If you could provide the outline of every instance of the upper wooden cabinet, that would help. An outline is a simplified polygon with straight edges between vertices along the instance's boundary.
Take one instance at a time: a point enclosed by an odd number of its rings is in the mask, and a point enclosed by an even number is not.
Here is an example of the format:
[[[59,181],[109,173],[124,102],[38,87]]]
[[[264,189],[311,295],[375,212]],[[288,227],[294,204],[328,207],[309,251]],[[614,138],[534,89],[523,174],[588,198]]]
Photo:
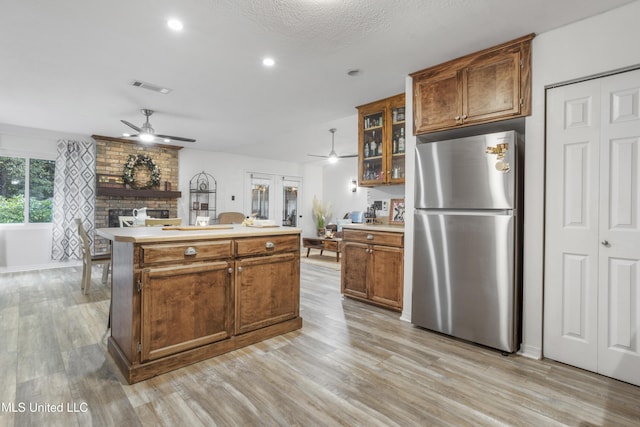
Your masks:
[[[530,115],[531,109],[531,41],[534,35],[527,36],[420,71],[411,74],[413,81],[414,105],[414,134],[419,134],[522,116]]]
[[[405,93],[357,107],[358,111],[358,144],[359,164],[358,183],[362,186],[373,186],[385,184],[401,184],[405,182]]]

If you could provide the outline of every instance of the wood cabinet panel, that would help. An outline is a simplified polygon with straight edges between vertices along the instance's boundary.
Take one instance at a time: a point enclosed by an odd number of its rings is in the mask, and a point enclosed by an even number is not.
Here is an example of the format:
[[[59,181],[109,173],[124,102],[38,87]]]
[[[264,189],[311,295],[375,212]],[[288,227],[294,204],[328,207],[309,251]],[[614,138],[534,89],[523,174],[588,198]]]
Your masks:
[[[343,243],[342,254],[342,274],[341,286],[343,294],[363,298],[367,298],[367,262],[369,257],[368,250],[368,245],[358,243],[349,242]]]
[[[416,102],[420,107],[415,113],[415,127],[422,129],[451,127],[457,124],[455,117],[460,115],[460,111],[462,111],[462,98],[458,93],[460,89],[459,80],[459,74],[457,70],[450,70],[437,74],[433,77],[426,76],[415,83],[415,94],[419,98]]]
[[[227,258],[233,257],[233,248],[231,240],[223,240],[219,241],[202,243],[193,242],[181,244],[165,244],[141,245],[141,261],[143,265],[162,263],[208,260]]]
[[[368,244],[377,244],[395,246],[403,247],[404,233],[356,230],[345,228],[343,230],[343,240]]]
[[[475,122],[484,121],[497,117],[516,115],[520,113],[520,51],[504,52],[475,62],[465,69],[463,73],[463,97],[466,101],[463,110],[463,115],[466,115],[465,123],[470,124]]]
[[[267,255],[299,250],[300,246],[300,241],[299,236],[271,236],[265,237],[240,239],[236,240],[236,253],[238,257],[253,255]]]
[[[237,261],[235,307],[235,334],[243,333],[297,317],[299,313],[299,251],[295,254],[289,253],[264,257],[246,258]]]
[[[383,232],[359,230],[354,230],[345,228],[343,236],[341,290],[344,295],[370,302],[396,310],[401,310],[403,302],[403,264],[404,260],[403,233]],[[374,239],[367,239],[370,235]],[[375,239],[376,243],[371,243]]]
[[[369,298],[374,301],[387,306],[402,309],[403,285],[403,270],[404,250],[401,248],[381,246],[377,245],[372,247],[370,254],[372,259]]]
[[[232,285],[232,262],[215,262],[186,266],[176,266],[142,270],[142,310],[141,361],[150,360],[227,338],[231,335]]]
[[[533,34],[426,69],[410,74],[413,79],[414,105],[414,135],[459,127],[529,115],[531,110],[531,39],[535,36]]]

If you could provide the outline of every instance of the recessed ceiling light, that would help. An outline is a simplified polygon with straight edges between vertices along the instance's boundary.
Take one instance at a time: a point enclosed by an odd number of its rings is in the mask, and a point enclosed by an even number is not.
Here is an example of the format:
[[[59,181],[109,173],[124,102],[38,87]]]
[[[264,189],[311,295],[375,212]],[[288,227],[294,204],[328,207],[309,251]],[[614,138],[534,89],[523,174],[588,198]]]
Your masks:
[[[175,31],[181,31],[183,28],[183,24],[180,20],[172,18],[167,21],[167,24],[169,28]]]
[[[271,67],[275,65],[275,61],[273,58],[267,57],[268,58],[264,58],[262,62],[264,66]]]

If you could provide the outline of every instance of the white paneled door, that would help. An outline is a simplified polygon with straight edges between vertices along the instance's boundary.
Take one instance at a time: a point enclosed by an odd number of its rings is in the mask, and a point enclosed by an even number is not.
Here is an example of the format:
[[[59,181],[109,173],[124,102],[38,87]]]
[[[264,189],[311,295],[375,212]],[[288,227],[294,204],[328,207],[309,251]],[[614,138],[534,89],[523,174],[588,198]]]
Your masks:
[[[547,93],[547,140],[544,329],[544,356],[632,383],[640,386],[640,206],[640,69],[611,76],[551,89]]]

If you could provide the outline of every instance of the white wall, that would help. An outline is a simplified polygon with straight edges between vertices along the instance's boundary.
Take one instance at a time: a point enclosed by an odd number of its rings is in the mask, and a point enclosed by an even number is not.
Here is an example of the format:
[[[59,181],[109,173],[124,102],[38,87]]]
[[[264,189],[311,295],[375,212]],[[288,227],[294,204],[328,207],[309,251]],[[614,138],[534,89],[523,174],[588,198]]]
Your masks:
[[[358,164],[358,158],[342,158],[336,164],[323,163],[323,190],[322,197],[318,195],[324,202],[330,202],[332,207],[332,215],[330,221],[334,223],[348,212],[355,211],[364,211],[375,201],[388,201],[393,198],[405,198],[405,185],[397,185],[380,186],[371,188],[365,187],[357,187],[356,192],[351,192],[351,180],[357,180]],[[380,216],[387,216],[389,210],[376,212]],[[357,126],[357,114],[353,121],[353,126]]]
[[[178,203],[178,217],[189,219],[189,181],[195,175],[203,171],[212,175],[217,180],[217,212],[233,211],[242,212],[246,215],[251,212],[245,212],[245,200],[248,196],[245,189],[245,172],[251,172],[269,174],[280,176],[296,176],[302,178],[302,206],[299,212],[302,216],[301,225],[304,234],[311,234],[315,228],[311,215],[312,198],[314,194],[322,195],[322,171],[320,167],[247,156],[206,151],[190,148],[185,148],[179,151],[179,189],[182,193],[182,197]],[[233,195],[236,200],[231,200]]]
[[[351,191],[351,180],[357,180],[357,170],[358,158],[343,158],[338,160],[335,164],[331,164],[324,160],[321,164],[323,175],[323,193],[316,196],[326,203],[331,203],[331,216],[327,222],[336,223],[336,219],[342,219],[345,213],[357,210],[363,210],[366,205],[366,190],[358,187],[355,193]],[[353,125],[357,127],[357,119]]]
[[[601,15],[539,35],[533,40],[532,61],[533,104],[532,115],[526,121],[525,198],[524,274],[523,353],[535,357],[540,357],[542,353],[543,277],[544,159],[545,155],[545,86],[625,67],[640,63],[640,50],[637,45],[640,38],[640,27],[637,22],[640,15],[640,2],[635,2]]]

